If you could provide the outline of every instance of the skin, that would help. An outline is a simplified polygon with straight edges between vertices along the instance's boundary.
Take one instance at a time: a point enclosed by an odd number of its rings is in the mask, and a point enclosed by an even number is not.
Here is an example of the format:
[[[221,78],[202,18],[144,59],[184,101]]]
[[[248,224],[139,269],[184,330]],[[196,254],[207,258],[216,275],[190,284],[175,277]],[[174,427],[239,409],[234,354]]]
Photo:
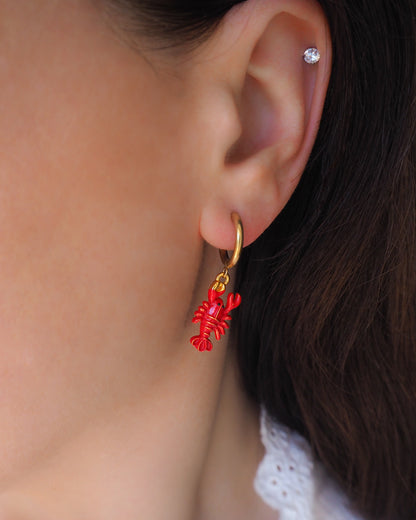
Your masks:
[[[271,2],[254,21],[252,14],[262,1],[252,2],[227,18],[223,29],[196,56],[186,58],[132,48],[110,27],[99,6],[84,0],[43,0],[36,2],[0,0],[0,143],[0,342],[2,349],[0,368],[0,520],[140,518],[186,520],[277,518],[254,494],[251,483],[263,452],[258,432],[258,411],[241,390],[232,353],[224,339],[208,355],[195,352],[188,339],[199,331],[189,321],[215,275],[222,269],[216,248],[233,248],[234,232],[229,216],[233,209],[242,214],[248,245],[263,231],[288,200],[300,176],[316,135],[329,75],[330,53],[325,22],[317,6],[295,0],[290,24],[281,17],[280,32],[269,25],[287,4]],[[279,103],[266,76],[270,42],[279,44],[284,25],[293,37],[287,45],[305,48],[312,32],[328,61],[311,73],[302,62],[294,72],[281,66],[281,88],[298,93],[289,114],[299,114],[297,121],[275,121]],[[301,11],[311,16],[311,27],[297,20]],[[233,150],[234,161],[225,167],[228,150]],[[267,128],[262,136],[249,128]],[[234,100],[240,99],[240,114]]]

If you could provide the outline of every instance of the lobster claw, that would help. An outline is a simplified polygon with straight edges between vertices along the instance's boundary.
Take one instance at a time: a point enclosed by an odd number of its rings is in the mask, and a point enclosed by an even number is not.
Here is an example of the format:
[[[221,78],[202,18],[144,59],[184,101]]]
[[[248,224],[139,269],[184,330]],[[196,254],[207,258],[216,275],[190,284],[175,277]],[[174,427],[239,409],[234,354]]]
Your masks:
[[[240,294],[236,293],[237,294],[230,293],[227,298],[227,304],[225,310],[227,313],[239,306],[241,302],[241,298]]]

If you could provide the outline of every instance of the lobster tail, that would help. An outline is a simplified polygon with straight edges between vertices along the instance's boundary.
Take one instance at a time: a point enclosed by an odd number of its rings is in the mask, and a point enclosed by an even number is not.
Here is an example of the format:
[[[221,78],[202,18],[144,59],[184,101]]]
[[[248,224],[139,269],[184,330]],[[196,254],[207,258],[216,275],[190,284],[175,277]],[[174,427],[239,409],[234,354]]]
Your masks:
[[[191,344],[198,350],[202,352],[203,351],[208,350],[206,351],[211,351],[213,347],[211,342],[208,338],[202,337],[198,335],[199,336],[193,336],[190,340]]]

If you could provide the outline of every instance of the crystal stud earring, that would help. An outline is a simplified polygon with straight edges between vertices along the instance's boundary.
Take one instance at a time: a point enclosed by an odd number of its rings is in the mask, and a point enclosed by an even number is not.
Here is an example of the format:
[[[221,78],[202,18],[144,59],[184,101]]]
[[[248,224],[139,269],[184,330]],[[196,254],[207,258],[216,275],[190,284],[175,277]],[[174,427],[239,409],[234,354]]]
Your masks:
[[[305,62],[312,65],[317,63],[320,59],[320,54],[318,50],[318,49],[312,47],[307,49],[306,49],[303,55],[304,59]]]

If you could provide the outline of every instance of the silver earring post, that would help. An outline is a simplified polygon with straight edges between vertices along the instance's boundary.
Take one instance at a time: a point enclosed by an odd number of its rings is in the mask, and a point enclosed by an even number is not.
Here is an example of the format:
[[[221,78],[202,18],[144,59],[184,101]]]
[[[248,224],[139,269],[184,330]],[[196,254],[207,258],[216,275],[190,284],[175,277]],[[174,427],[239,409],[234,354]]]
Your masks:
[[[307,64],[311,64],[312,65],[317,63],[320,59],[320,54],[317,48],[312,47],[307,49],[306,49],[303,55],[304,60]]]

